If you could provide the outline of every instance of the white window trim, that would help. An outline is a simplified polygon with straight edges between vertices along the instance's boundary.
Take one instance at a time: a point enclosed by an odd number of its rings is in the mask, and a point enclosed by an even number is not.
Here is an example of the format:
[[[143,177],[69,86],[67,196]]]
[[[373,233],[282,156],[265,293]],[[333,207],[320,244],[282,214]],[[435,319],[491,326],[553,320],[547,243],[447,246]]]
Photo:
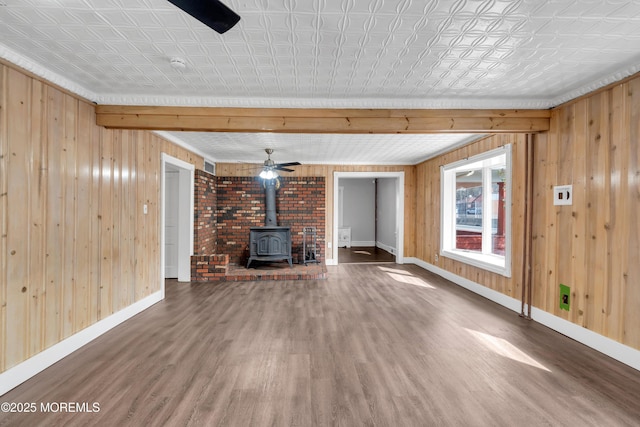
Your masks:
[[[512,177],[511,144],[465,159],[446,165],[441,166],[441,232],[440,255],[483,269],[500,274],[506,277],[511,277],[511,261],[512,257],[511,242],[511,223]],[[506,154],[506,173],[505,206],[505,257],[470,251],[455,249],[455,189],[456,183],[449,172],[463,166],[482,161],[501,154]],[[491,227],[491,218],[487,215],[483,215],[483,236]],[[483,201],[483,212],[490,212],[491,198],[485,197]],[[490,175],[484,172],[483,181],[490,180]],[[488,239],[483,238],[483,245],[487,244]],[[453,220],[450,218],[452,211],[454,215]],[[455,171],[452,175],[455,179]]]

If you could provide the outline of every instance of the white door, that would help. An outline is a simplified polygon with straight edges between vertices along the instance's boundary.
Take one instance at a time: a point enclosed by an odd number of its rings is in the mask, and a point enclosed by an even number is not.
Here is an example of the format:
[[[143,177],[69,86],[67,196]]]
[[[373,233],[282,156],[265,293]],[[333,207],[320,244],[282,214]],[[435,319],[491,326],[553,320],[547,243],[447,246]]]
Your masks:
[[[167,171],[165,177],[166,192],[165,193],[166,200],[165,207],[165,278],[178,278],[178,243],[179,235],[178,231],[179,207],[178,197],[179,183],[179,171]]]

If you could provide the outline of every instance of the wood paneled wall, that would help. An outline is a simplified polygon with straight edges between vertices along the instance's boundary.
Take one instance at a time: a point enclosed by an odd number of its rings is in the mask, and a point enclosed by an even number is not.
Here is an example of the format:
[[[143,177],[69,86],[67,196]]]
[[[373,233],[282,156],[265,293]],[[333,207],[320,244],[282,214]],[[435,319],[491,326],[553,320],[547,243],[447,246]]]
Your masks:
[[[291,173],[286,173],[286,176],[314,176],[325,177],[326,187],[326,241],[331,242],[333,238],[333,228],[334,172],[405,172],[405,219],[404,230],[405,234],[404,253],[405,257],[413,256],[414,249],[412,238],[407,236],[414,236],[414,224],[413,217],[415,204],[413,200],[415,189],[415,166],[360,166],[338,165],[303,165],[294,167],[295,171]],[[216,168],[216,176],[255,176],[255,171],[247,169],[247,165],[228,163],[217,163]],[[334,258],[333,248],[326,248],[326,258],[330,259]]]
[[[525,193],[525,150],[526,134],[505,134],[488,137],[420,164],[416,168],[416,207],[414,215],[415,227],[415,257],[446,270],[514,298],[521,299],[522,281],[524,221],[524,198],[520,196]],[[512,277],[508,278],[452,259],[440,256],[436,257],[440,250],[440,225],[441,193],[440,166],[447,164],[488,151],[507,144],[512,144]]]
[[[0,65],[0,373],[67,337],[160,289],[160,205],[160,156],[162,151],[200,167],[203,159],[146,131],[108,130],[95,125],[95,107],[5,65]],[[534,136],[533,265],[534,306],[640,350],[640,78],[636,78],[552,111],[550,132]],[[416,166],[374,166],[302,165],[290,176],[324,176],[327,183],[327,241],[333,238],[333,172],[405,172],[405,256],[418,258],[519,300],[523,261],[525,135],[506,134],[489,137]],[[512,274],[511,279],[442,257],[436,262],[440,237],[440,166],[508,143],[513,143]],[[551,203],[553,185],[574,184],[574,206],[556,207]],[[217,164],[218,176],[247,176],[244,165]],[[559,283],[572,287],[571,311],[559,310]],[[149,208],[148,216],[141,212],[145,202]],[[333,251],[327,250],[327,258],[334,258]]]
[[[640,348],[640,215],[640,78],[635,78],[560,107],[552,111],[550,132],[533,135],[533,196],[532,265],[533,306],[636,349]],[[517,299],[521,299],[523,258],[525,167],[525,135],[500,135],[485,139],[418,165],[416,169],[415,257]],[[443,257],[436,261],[435,254],[439,252],[440,206],[440,166],[486,151],[509,142],[513,143],[512,275],[510,279]],[[553,186],[573,184],[573,206],[553,206]],[[571,287],[571,307],[569,311],[560,310],[559,284]]]
[[[4,371],[96,322],[128,306],[160,289],[160,160],[162,151],[201,167],[203,159],[146,131],[108,130],[95,125],[95,107],[8,66],[0,65],[0,372]],[[149,206],[147,216],[142,210],[145,203]]]
[[[635,78],[553,110],[549,134],[535,136],[534,251],[534,306],[634,348],[640,348],[640,78]],[[573,184],[573,206],[552,206],[552,186]],[[559,309],[559,287],[561,283],[571,287],[570,311]]]

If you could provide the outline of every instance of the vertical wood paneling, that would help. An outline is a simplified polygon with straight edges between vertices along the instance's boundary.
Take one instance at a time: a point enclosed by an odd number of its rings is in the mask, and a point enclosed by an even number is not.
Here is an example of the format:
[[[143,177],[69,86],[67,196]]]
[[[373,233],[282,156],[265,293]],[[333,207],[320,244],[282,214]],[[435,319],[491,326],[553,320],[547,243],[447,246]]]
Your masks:
[[[8,255],[7,251],[8,205],[8,134],[7,130],[8,116],[8,96],[7,92],[9,77],[9,69],[0,63],[0,373],[6,369],[7,361],[6,363],[7,355],[6,347],[7,337],[7,328],[3,326],[7,324],[7,287]]]
[[[160,241],[159,216],[161,150],[170,151],[176,157],[202,167],[201,158],[148,132],[108,130],[95,126],[95,107],[10,68],[0,64],[0,267],[0,373],[113,313],[126,307],[160,289]],[[142,215],[143,203],[149,204],[149,214]]]
[[[556,218],[556,232],[564,237],[556,241],[557,249],[553,262],[558,284],[554,291],[554,300],[558,302],[559,294],[559,283],[571,286],[573,305],[577,306],[575,299],[576,288],[573,284],[573,262],[571,262],[574,244],[574,236],[572,208],[555,208]],[[575,106],[571,106],[562,112],[560,126],[560,143],[553,145],[557,152],[557,168],[555,172],[555,185],[562,185],[572,183],[572,175],[574,159],[574,138]],[[556,313],[565,319],[570,320],[571,312],[560,311]]]
[[[135,190],[136,196],[135,200],[138,211],[135,222],[136,236],[134,246],[134,250],[136,254],[146,254],[150,244],[145,237],[148,233],[147,219],[149,215],[139,214],[147,200],[146,184],[147,178],[145,164],[146,148],[149,144],[150,133],[146,132],[139,138],[140,140],[135,147],[136,154],[135,159]],[[136,259],[135,264],[135,275],[134,300],[138,300],[147,294],[148,289],[147,285],[150,279],[148,270],[144,265]],[[143,198],[138,197],[144,194]]]
[[[64,170],[61,176],[61,183],[64,189],[63,204],[63,216],[64,220],[62,231],[64,237],[63,252],[64,267],[61,286],[63,300],[61,318],[62,329],[60,338],[66,338],[74,333],[74,315],[73,311],[76,283],[75,276],[77,265],[77,246],[78,242],[77,225],[77,166],[76,159],[77,153],[76,144],[77,118],[78,114],[77,107],[78,101],[68,95],[63,95],[63,146],[62,151]]]
[[[415,218],[416,205],[415,201],[416,195],[416,167],[405,168],[405,194],[404,207],[405,211],[404,248],[405,256],[415,256],[416,248]]]
[[[111,214],[110,220],[111,254],[110,266],[111,270],[111,279],[113,283],[120,285],[110,287],[109,297],[110,301],[109,308],[110,310],[109,315],[120,310],[120,293],[122,286],[121,268],[124,261],[122,254],[123,244],[122,246],[123,237],[121,227],[121,220],[123,208],[122,203],[122,187],[121,183],[122,163],[122,139],[126,133],[116,131],[113,136],[113,143],[111,157],[111,171],[112,175],[111,184],[111,194],[109,210]]]
[[[135,259],[134,241],[135,235],[135,231],[134,227],[137,214],[135,199],[135,182],[132,177],[134,168],[136,135],[129,133],[125,133],[123,138],[122,159],[122,200],[121,221],[122,225],[121,234],[122,239],[121,243],[123,249],[121,253],[122,257],[122,264],[121,275],[124,282],[123,291],[120,296],[119,308],[121,309],[131,304],[135,301],[133,297],[135,289],[135,271],[133,263]]]
[[[628,99],[626,85],[618,85],[611,90],[612,119],[611,130],[611,184],[610,199],[607,204],[610,211],[611,223],[608,231],[610,235],[607,251],[607,261],[609,274],[606,282],[611,285],[605,287],[606,300],[605,313],[605,326],[607,331],[606,335],[619,341],[623,339],[624,308],[628,263],[628,258],[622,255],[628,253],[630,240],[624,237],[629,235],[629,223],[627,219],[627,212],[629,204],[628,190],[629,186],[629,156],[631,144],[630,140],[628,108]]]
[[[62,283],[63,271],[65,266],[63,257],[65,241],[63,231],[64,219],[62,210],[64,206],[64,183],[62,178],[64,174],[64,167],[62,121],[61,115],[64,111],[63,94],[48,87],[47,94],[46,139],[47,147],[47,169],[45,198],[47,207],[47,217],[45,222],[46,234],[46,254],[45,273],[46,277],[44,302],[45,306],[45,327],[44,346],[48,347],[62,340],[62,326],[59,321],[62,311]]]
[[[525,215],[526,176],[525,172],[526,152],[527,147],[524,139],[512,145],[512,174],[513,176],[511,188],[512,195],[511,202],[512,215],[511,228],[511,234],[518,237],[511,245],[512,266],[525,267],[525,252],[524,248],[525,244],[524,240],[526,220]],[[506,281],[495,275],[491,276],[492,283],[491,287],[500,291],[500,292],[515,298],[521,298],[522,292],[522,268],[517,268],[517,275],[512,272],[512,280]]]
[[[534,176],[540,174],[545,177],[543,192],[552,194],[546,199],[546,203],[534,205],[534,226],[537,224],[539,216],[538,212],[541,210],[545,211],[546,222],[545,227],[546,231],[544,232],[547,237],[546,245],[541,252],[546,261],[545,265],[546,269],[543,272],[551,283],[555,283],[556,285],[548,288],[546,294],[545,302],[546,306],[552,307],[558,304],[559,292],[558,271],[557,267],[558,237],[560,229],[557,207],[553,205],[553,198],[552,193],[553,187],[558,181],[557,172],[559,168],[558,153],[557,143],[553,137],[549,135],[547,147],[547,156],[546,169],[534,169]],[[553,112],[552,128],[558,135],[560,124],[564,122],[561,120],[560,113]],[[538,289],[536,286],[536,281],[534,278],[534,295],[538,293]]]
[[[544,173],[534,173],[533,178],[533,205],[536,215],[532,230],[532,271],[533,277],[546,277],[548,274],[547,257],[546,250],[549,228],[548,209],[551,192],[546,182]],[[549,152],[548,134],[534,135],[533,153],[534,161],[533,165],[534,171],[545,171],[551,168],[547,168]],[[548,287],[543,287],[536,290],[538,291],[533,293],[533,306],[539,307],[544,306],[547,298]]]
[[[41,82],[32,81],[31,94],[30,146],[31,150],[31,164],[29,170],[29,177],[30,183],[28,196],[30,204],[28,213],[30,217],[28,222],[29,226],[29,234],[27,238],[30,245],[28,263],[31,303],[29,310],[30,321],[29,354],[35,354],[44,343],[44,325],[46,277],[43,267],[46,262],[46,201],[45,194],[47,173],[46,168],[47,147],[43,137],[44,127],[46,88]]]
[[[100,209],[98,217],[100,225],[100,257],[99,261],[100,265],[100,287],[98,316],[99,320],[112,314],[111,291],[109,284],[114,283],[112,267],[113,263],[113,236],[112,232],[113,224],[112,196],[113,186],[113,164],[112,153],[114,144],[111,141],[115,142],[114,131],[106,130],[101,134],[101,141],[102,153],[101,158]]]
[[[101,262],[100,264],[102,245],[101,222],[101,187],[102,181],[101,177],[102,157],[101,130],[96,126],[92,126],[94,114],[93,108],[89,107],[90,109],[91,119],[88,125],[90,130],[91,139],[83,144],[91,146],[91,182],[90,187],[91,191],[89,203],[90,207],[90,216],[89,220],[90,226],[89,244],[91,253],[90,256],[90,323],[92,324],[100,320],[101,294],[102,279],[101,274]]]
[[[93,159],[92,150],[94,146],[91,142],[91,107],[84,103],[78,103],[77,128],[77,140],[76,147],[77,151],[76,188],[78,202],[76,206],[76,233],[78,237],[76,248],[75,288],[72,312],[73,316],[73,330],[80,330],[91,324],[91,310],[92,306],[91,299],[92,279],[91,275],[92,247],[92,229],[91,225],[93,217],[92,212],[93,197],[92,190],[92,179]]]
[[[628,272],[623,283],[624,289],[624,313],[623,322],[624,326],[623,343],[640,349],[640,225],[640,77],[626,84],[629,109],[629,115],[628,119],[630,148],[629,153],[629,189],[627,193],[629,200],[628,212],[629,216],[629,234],[621,237],[629,240],[629,249],[627,253]]]
[[[560,270],[566,272],[566,282],[573,285],[571,289],[574,309],[569,312],[569,319],[574,323],[582,325],[584,321],[586,279],[584,275],[585,256],[586,238],[586,220],[587,214],[586,210],[579,211],[574,209],[561,209],[561,215],[566,215],[565,219],[569,221],[572,230],[569,238],[571,245],[570,256]],[[567,167],[561,169],[562,182],[573,183],[573,199],[574,206],[585,206],[586,192],[586,152],[584,148],[584,143],[587,139],[587,128],[588,124],[587,113],[587,106],[584,102],[574,106],[573,126],[571,142],[567,149],[569,156],[572,160],[572,168]],[[561,253],[565,248],[561,247]]]
[[[586,280],[584,317],[581,325],[601,334],[605,333],[604,317],[606,301],[604,291],[608,267],[607,258],[609,222],[608,215],[610,179],[610,174],[604,173],[610,169],[610,135],[608,127],[609,105],[609,93],[605,92],[597,95],[590,99],[588,115],[588,144],[594,148],[586,151],[586,168],[589,172],[585,182],[586,197],[585,201],[586,207],[586,228],[584,242],[586,251],[585,256],[586,265],[592,265],[595,273],[587,276]]]
[[[160,169],[160,153],[170,151],[166,145],[172,145],[152,135],[149,141],[146,188],[145,191],[148,196],[148,208],[150,212],[160,212],[160,178],[161,174]],[[145,238],[149,241],[148,254],[154,259],[160,259],[160,237],[161,233],[160,224],[160,214],[146,217],[149,225]],[[149,268],[150,274],[145,293],[147,295],[151,292],[157,290],[156,284],[160,281],[160,268],[159,264],[153,268]],[[176,152],[174,157],[187,161],[185,156],[180,156],[181,152]]]
[[[536,167],[535,171],[536,195],[534,207],[534,304],[539,308],[632,347],[640,349],[640,262],[640,214],[640,167],[638,163],[640,146],[640,77],[553,110],[551,121],[551,129],[546,137],[536,136]],[[553,185],[573,184],[574,197],[573,206],[553,206],[551,192]],[[559,308],[558,287],[560,283],[571,287],[571,309],[567,312]]]
[[[6,246],[7,261],[6,278],[6,320],[12,324],[6,331],[6,362],[9,366],[23,360],[28,356],[29,341],[29,311],[30,301],[28,264],[20,261],[29,259],[29,243],[24,234],[11,233],[12,230],[29,230],[29,198],[24,196],[29,194],[29,181],[22,172],[30,167],[30,152],[28,144],[10,144],[15,140],[25,141],[29,139],[29,131],[30,125],[28,119],[14,124],[8,128],[7,137],[10,145],[7,152],[7,187],[8,206],[13,211],[20,212],[20,215],[7,215],[7,235]],[[30,104],[30,80],[10,69],[9,78],[14,83],[7,88],[7,107],[27,117]]]

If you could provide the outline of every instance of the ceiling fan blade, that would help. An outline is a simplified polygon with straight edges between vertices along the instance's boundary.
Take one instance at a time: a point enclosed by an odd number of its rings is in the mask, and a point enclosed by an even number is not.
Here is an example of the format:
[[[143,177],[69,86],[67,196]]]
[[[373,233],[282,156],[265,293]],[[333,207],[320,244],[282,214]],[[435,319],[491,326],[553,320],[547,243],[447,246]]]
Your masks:
[[[173,4],[201,22],[213,29],[217,32],[223,34],[231,28],[240,20],[240,16],[219,1],[217,0],[168,0]]]
[[[294,166],[301,165],[301,163],[299,162],[288,162],[286,163],[282,163],[276,164],[276,167],[285,166],[283,167],[290,166]]]
[[[287,168],[278,166],[274,167],[275,171],[276,170],[288,172],[294,172],[294,170],[292,169]]]

